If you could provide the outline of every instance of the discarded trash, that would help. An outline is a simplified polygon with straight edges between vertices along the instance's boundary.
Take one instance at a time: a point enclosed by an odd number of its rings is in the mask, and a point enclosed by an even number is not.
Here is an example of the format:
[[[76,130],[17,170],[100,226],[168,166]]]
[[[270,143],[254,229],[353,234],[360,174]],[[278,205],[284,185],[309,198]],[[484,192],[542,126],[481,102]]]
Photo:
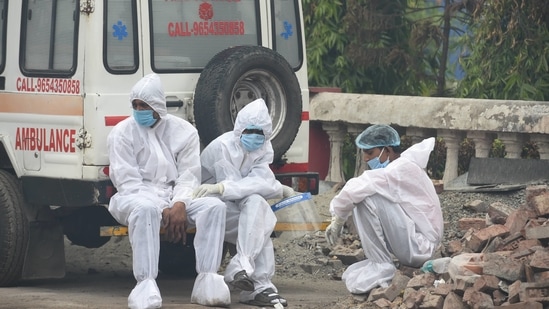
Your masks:
[[[444,258],[440,258],[426,261],[421,268],[421,271],[425,273],[430,272],[432,273],[443,274],[448,272],[449,265],[452,259],[451,257],[442,257]]]

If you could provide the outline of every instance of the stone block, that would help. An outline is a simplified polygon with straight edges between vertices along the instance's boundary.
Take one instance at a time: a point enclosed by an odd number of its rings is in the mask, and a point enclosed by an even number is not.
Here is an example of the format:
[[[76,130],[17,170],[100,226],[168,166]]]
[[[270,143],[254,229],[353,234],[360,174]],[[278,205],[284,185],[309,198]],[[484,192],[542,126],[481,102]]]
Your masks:
[[[507,295],[503,292],[500,290],[496,290],[492,292],[492,298],[495,306],[498,306],[502,304],[506,301],[507,297]]]
[[[541,220],[530,220],[526,225],[524,229],[525,231],[525,237],[528,239],[542,239],[549,238],[549,225],[542,225]]]
[[[473,233],[466,246],[474,252],[480,252],[483,248],[488,242],[490,240],[496,237],[500,237],[505,238],[509,233],[509,229],[503,225],[499,224],[494,225],[490,226]]]
[[[529,218],[529,212],[524,210],[518,210],[513,212],[507,217],[507,219],[505,225],[509,230],[509,233],[512,235],[516,233],[520,233],[524,228]]]
[[[448,243],[445,249],[449,256],[451,256],[457,253],[458,253],[462,252],[463,248],[463,245],[461,241],[459,240],[453,240],[449,242]]]
[[[413,288],[407,288],[405,291],[403,298],[403,303],[405,307],[405,308],[414,309],[419,307],[426,295],[425,291],[412,289]]]
[[[535,209],[538,216],[544,216],[548,214],[549,214],[549,192],[544,192],[539,195],[532,198],[531,201],[531,206]]]
[[[482,275],[474,282],[473,287],[475,290],[486,293],[490,294],[491,293],[495,290],[499,289],[499,283],[500,279],[495,276],[491,275]]]
[[[444,298],[442,296],[438,295],[431,294],[427,294],[423,300],[419,307],[421,309],[443,309],[444,302]]]
[[[364,260],[365,256],[363,251],[362,249],[350,250],[349,249],[345,250],[335,250],[330,253],[330,256],[335,256],[340,260],[341,260],[344,265],[350,265],[356,263],[356,262]]]
[[[529,265],[531,267],[535,270],[538,271],[548,271],[549,269],[549,249],[545,248],[542,249],[540,248],[533,253],[530,260]]]
[[[449,293],[444,300],[443,309],[465,309],[469,307],[465,304],[460,296],[454,293]]]
[[[486,227],[486,220],[482,218],[462,218],[458,220],[458,226],[459,230],[464,231],[468,230],[471,228],[478,230],[482,229]]]
[[[510,234],[506,237],[497,245],[496,250],[497,251],[512,251],[519,247],[518,246],[518,245],[521,240],[524,240],[524,236],[520,233],[513,233],[515,234]]]
[[[538,282],[534,283],[521,283],[519,295],[520,295],[520,301],[524,302],[531,301],[545,303],[549,303],[549,282]]]
[[[418,289],[422,287],[431,287],[436,279],[435,274],[431,273],[424,273],[417,275],[412,278],[408,281],[407,287],[410,288]]]
[[[470,306],[476,308],[493,308],[493,301],[491,295],[485,294],[487,293],[480,292],[476,290],[472,287],[468,288],[467,288],[465,292],[463,297],[463,301]]]
[[[453,284],[445,283],[440,283],[442,284],[438,284],[432,292],[432,294],[444,296],[444,297],[448,295],[453,289]]]
[[[533,185],[531,186],[527,186],[525,190],[526,202],[525,207],[526,209],[535,210],[535,208],[533,200],[535,197],[545,193],[549,192],[549,186],[545,185]]]
[[[489,217],[491,221],[497,224],[505,224],[506,221],[508,216],[515,210],[506,204],[499,202],[495,202],[491,204],[490,205],[487,212]]]
[[[322,265],[314,264],[301,264],[300,266],[306,273],[313,274],[319,271],[319,270],[324,267]]]
[[[524,277],[524,261],[512,259],[509,252],[497,252],[493,253],[488,253],[484,255],[483,274],[496,276],[496,277],[510,281],[522,280]]]
[[[470,202],[463,207],[469,209],[478,213],[482,213],[487,212],[489,206],[488,203],[485,202],[481,200],[474,200]]]
[[[517,248],[516,247],[515,251],[521,251],[529,249],[535,247],[537,247],[542,245],[541,242],[537,239],[524,239],[519,242]]]
[[[520,302],[504,306],[497,306],[493,308],[495,309],[543,309],[543,304],[538,302],[533,302],[530,301],[526,302]]]
[[[512,304],[520,301],[520,296],[521,286],[522,282],[518,280],[509,285],[508,290],[508,302]]]
[[[404,290],[411,279],[408,277],[404,275],[399,272],[397,272],[393,278],[390,285],[383,291],[383,297],[391,301],[395,300]]]
[[[379,299],[375,301],[374,300],[374,304],[380,308],[392,308],[392,304],[389,300],[382,298],[383,299]]]

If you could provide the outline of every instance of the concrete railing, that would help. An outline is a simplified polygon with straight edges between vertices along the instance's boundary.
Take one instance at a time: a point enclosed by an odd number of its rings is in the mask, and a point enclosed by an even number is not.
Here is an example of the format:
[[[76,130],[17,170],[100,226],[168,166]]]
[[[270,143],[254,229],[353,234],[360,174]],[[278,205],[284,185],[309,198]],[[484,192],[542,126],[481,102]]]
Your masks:
[[[326,180],[339,182],[344,180],[342,168],[342,148],[345,136],[349,133],[356,136],[371,124],[388,124],[405,130],[405,135],[411,138],[414,143],[428,137],[434,136],[443,138],[447,151],[443,182],[447,183],[458,176],[458,154],[460,142],[466,137],[475,143],[475,156],[479,158],[487,158],[495,138],[499,139],[505,146],[507,158],[520,158],[523,145],[528,141],[536,142],[541,159],[549,159],[549,102],[445,98],[379,95],[321,92],[316,94],[312,92],[310,102],[310,122],[320,122],[324,131],[328,134],[330,143],[330,161]],[[365,168],[360,155],[358,155],[355,175],[361,173]]]

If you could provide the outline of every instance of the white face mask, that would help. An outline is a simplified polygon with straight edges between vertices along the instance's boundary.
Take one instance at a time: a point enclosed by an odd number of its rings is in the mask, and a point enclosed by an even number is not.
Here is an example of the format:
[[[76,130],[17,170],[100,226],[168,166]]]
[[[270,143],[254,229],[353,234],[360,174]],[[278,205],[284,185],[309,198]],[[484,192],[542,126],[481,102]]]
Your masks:
[[[367,163],[370,168],[371,169],[375,169],[384,168],[388,165],[390,161],[388,157],[385,162],[381,163],[380,160],[380,158],[385,148],[383,148],[378,157],[372,159],[368,161],[367,162]]]

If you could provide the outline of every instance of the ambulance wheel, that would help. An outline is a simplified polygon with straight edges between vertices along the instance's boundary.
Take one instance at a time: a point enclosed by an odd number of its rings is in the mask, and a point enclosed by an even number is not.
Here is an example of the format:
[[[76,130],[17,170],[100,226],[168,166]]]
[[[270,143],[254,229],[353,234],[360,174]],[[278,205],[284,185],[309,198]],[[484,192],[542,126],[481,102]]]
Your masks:
[[[195,250],[193,245],[194,234],[187,234],[187,245],[183,245],[182,243],[172,243],[165,241],[160,241],[160,246],[159,269],[163,274],[168,275],[182,277],[194,277],[197,275],[196,268],[196,261]]]
[[[292,68],[282,56],[273,50],[259,46],[237,46],[222,51],[212,58],[202,72],[198,80],[194,96],[194,114],[197,128],[204,146],[223,133],[233,130],[237,113],[247,104],[259,98],[264,98],[272,119],[273,131],[271,138],[275,161],[279,160],[290,147],[294,140],[301,124],[302,102],[300,85]]]
[[[21,188],[16,177],[4,170],[0,170],[0,287],[11,286],[21,279],[22,270],[29,238],[29,225],[24,210],[24,201]]]

